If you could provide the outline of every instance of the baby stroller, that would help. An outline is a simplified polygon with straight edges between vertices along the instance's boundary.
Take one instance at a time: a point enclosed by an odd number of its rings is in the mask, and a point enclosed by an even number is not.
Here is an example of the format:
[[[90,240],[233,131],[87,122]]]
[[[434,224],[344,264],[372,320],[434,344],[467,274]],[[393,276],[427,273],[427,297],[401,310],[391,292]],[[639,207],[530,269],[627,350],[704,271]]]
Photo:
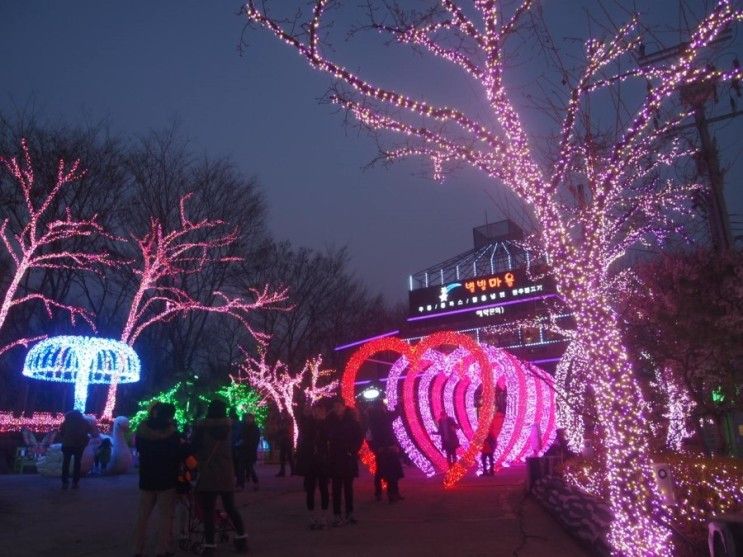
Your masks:
[[[178,537],[178,546],[181,550],[200,555],[204,549],[205,538],[203,514],[203,510],[200,506],[195,495],[192,482],[197,461],[191,456],[182,463],[177,488],[176,518]],[[220,509],[215,509],[215,540],[223,543],[230,540],[230,532],[234,532],[234,527],[225,512]]]

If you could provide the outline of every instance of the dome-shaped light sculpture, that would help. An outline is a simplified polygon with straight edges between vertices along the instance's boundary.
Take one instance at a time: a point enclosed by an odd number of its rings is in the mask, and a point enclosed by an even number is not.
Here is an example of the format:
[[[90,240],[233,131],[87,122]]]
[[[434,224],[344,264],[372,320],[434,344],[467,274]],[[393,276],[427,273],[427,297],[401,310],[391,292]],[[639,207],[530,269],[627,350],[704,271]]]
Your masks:
[[[84,413],[90,384],[110,384],[115,377],[118,383],[138,382],[140,378],[140,361],[135,351],[128,345],[117,340],[80,336],[58,336],[43,340],[32,347],[27,354],[22,372],[24,376],[41,380],[74,383],[74,408]]]

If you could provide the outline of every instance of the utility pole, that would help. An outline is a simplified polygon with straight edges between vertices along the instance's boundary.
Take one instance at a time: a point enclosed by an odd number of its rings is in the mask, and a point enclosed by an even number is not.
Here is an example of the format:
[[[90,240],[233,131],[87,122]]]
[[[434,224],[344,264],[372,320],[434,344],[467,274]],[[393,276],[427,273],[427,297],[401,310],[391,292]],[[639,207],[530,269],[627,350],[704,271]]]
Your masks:
[[[724,175],[720,167],[719,156],[716,140],[712,137],[706,116],[705,105],[709,98],[714,95],[714,84],[704,85],[693,84],[681,90],[681,99],[693,109],[694,123],[700,139],[701,149],[701,160],[704,164],[704,169],[709,180],[709,188],[706,197],[708,207],[707,213],[712,243],[716,250],[720,252],[726,252],[734,246],[730,229],[730,221],[724,194]],[[726,116],[730,118],[737,116],[736,112]]]
[[[680,93],[682,101],[693,109],[694,124],[680,126],[670,131],[674,133],[690,126],[696,127],[700,139],[701,151],[701,160],[709,180],[709,189],[706,196],[707,214],[711,241],[718,252],[726,252],[734,246],[730,226],[730,220],[724,194],[724,174],[720,167],[719,156],[716,141],[712,136],[709,129],[710,120],[706,116],[705,106],[710,98],[716,98],[716,83],[698,84],[694,83],[683,87]],[[675,56],[688,45],[683,43],[649,54],[645,54],[645,47],[641,45],[638,60],[640,66],[651,65]],[[732,34],[728,29],[712,43],[713,45],[727,42],[732,39]],[[743,113],[733,108],[733,112],[713,118],[714,122],[736,117]],[[738,63],[736,58],[734,64]]]

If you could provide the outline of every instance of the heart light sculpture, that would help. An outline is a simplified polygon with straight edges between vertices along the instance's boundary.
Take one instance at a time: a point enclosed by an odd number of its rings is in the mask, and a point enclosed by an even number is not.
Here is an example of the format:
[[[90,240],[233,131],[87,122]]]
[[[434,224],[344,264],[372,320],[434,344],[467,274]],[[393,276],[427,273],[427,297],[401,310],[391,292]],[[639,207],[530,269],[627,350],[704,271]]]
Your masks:
[[[354,401],[354,384],[359,368],[367,359],[381,352],[391,351],[401,355],[390,368],[386,385],[386,400],[388,408],[400,414],[393,422],[393,429],[400,445],[412,462],[429,477],[439,472],[445,473],[445,486],[450,487],[463,476],[472,464],[488,431],[480,439],[483,424],[493,421],[486,409],[494,410],[494,403],[486,400],[487,381],[483,389],[481,405],[476,404],[476,391],[482,386],[482,369],[487,369],[493,388],[496,384],[504,388],[507,394],[505,411],[500,429],[497,433],[497,444],[494,457],[495,469],[522,461],[531,453],[543,454],[555,439],[556,431],[554,387],[552,376],[537,367],[519,360],[503,350],[488,345],[479,345],[469,337],[456,333],[439,333],[427,338],[413,348],[398,338],[379,339],[362,346],[349,360],[343,382],[343,397],[351,406]],[[449,469],[437,433],[436,417],[444,414],[454,417],[460,428],[458,432],[463,453],[457,465]],[[373,472],[375,465],[374,456],[365,443],[361,455],[362,460]],[[446,352],[437,350],[444,345],[457,347],[452,351]],[[482,366],[483,354],[489,363]],[[400,384],[404,371],[406,379]]]
[[[346,404],[355,407],[355,382],[360,366],[373,355],[383,352],[394,352],[405,358],[409,365],[405,381],[406,405],[406,417],[414,437],[421,443],[427,439],[430,446],[430,438],[417,420],[410,419],[415,412],[414,387],[416,378],[425,371],[424,367],[425,355],[431,350],[447,346],[465,350],[477,365],[482,386],[482,409],[470,442],[457,462],[445,471],[444,488],[453,487],[466,473],[473,464],[490,429],[495,410],[495,393],[493,375],[488,356],[479,344],[468,336],[453,332],[440,332],[426,337],[414,347],[397,338],[391,337],[376,340],[363,345],[351,358],[345,368],[342,385],[342,395]],[[375,470],[374,456],[365,441],[359,454],[361,459],[371,470]]]

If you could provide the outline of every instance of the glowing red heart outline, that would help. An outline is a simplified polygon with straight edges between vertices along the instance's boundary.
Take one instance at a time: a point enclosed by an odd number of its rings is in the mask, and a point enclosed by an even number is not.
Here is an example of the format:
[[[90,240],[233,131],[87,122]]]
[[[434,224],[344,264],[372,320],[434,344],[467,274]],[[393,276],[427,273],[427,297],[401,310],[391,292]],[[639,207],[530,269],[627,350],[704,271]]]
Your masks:
[[[422,371],[421,360],[427,350],[443,346],[461,346],[472,355],[478,364],[482,388],[482,405],[477,427],[468,447],[457,462],[446,472],[443,483],[445,488],[451,488],[464,476],[469,468],[473,465],[489,431],[495,414],[495,391],[491,365],[486,353],[475,340],[463,334],[454,332],[439,332],[425,338],[413,348],[397,337],[389,337],[373,341],[364,345],[352,355],[345,368],[342,381],[341,393],[347,406],[355,408],[355,382],[360,366],[372,356],[381,352],[390,351],[406,357],[409,363],[409,371],[405,381],[413,381]],[[373,472],[376,468],[374,456],[365,441],[360,452],[361,461]],[[426,433],[420,434],[428,437]]]

